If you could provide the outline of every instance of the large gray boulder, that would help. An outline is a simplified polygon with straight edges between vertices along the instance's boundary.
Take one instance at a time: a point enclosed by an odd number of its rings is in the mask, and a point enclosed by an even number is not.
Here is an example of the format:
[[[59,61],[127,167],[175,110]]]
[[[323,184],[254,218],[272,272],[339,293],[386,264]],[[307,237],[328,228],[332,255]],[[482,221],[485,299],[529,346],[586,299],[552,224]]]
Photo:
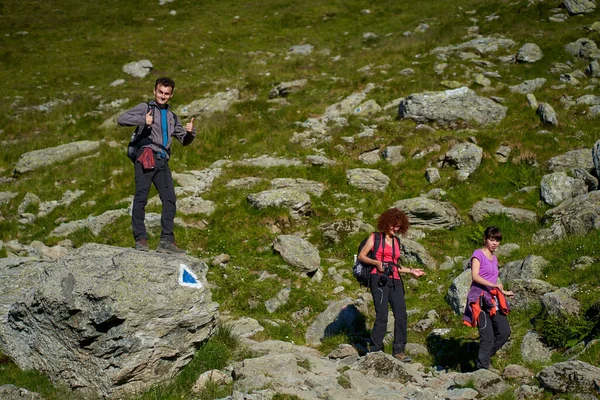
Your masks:
[[[578,315],[581,306],[579,301],[573,298],[574,290],[570,288],[563,287],[551,292],[545,293],[541,299],[542,305],[545,311],[550,315],[563,318]]]
[[[323,233],[324,240],[329,244],[334,244],[345,243],[348,237],[356,234],[360,232],[370,233],[375,231],[375,228],[371,225],[366,223],[359,219],[346,219],[342,220],[338,220],[322,224],[318,227]]]
[[[300,269],[304,273],[313,273],[320,265],[321,260],[317,248],[301,237],[294,235],[280,235],[275,240],[273,244],[273,248],[276,252],[280,253],[285,262]]]
[[[193,357],[197,346],[210,337],[216,326],[218,305],[212,301],[205,277],[207,267],[202,261],[188,256],[176,257],[153,252],[149,253],[98,244],[87,244],[53,263],[26,263],[21,266],[29,271],[43,268],[43,273],[20,288],[20,297],[14,301],[15,287],[8,301],[2,296],[2,323],[0,327],[0,344],[3,352],[11,357],[20,368],[40,370],[55,383],[68,385],[86,398],[109,397],[118,398],[147,389],[157,383],[174,377]],[[1,274],[15,277],[19,272],[2,270]]]
[[[538,89],[542,87],[546,82],[546,78],[535,78],[537,79],[527,80],[520,84],[508,87],[511,92],[525,94],[529,94]]]
[[[557,287],[545,281],[537,279],[514,279],[510,281],[510,289],[515,293],[515,297],[511,298],[510,300],[511,309],[516,310],[524,310],[534,306],[541,306],[542,302],[542,297],[547,293],[552,292],[558,289]]]
[[[321,197],[325,190],[325,184],[300,178],[276,178],[271,181],[271,185],[272,189],[290,189],[295,190],[316,196]]]
[[[507,263],[501,268],[499,276],[500,279],[505,282],[509,282],[516,279],[539,279],[542,275],[543,269],[550,263],[541,256],[529,255],[523,260],[518,260]]]
[[[454,312],[460,315],[463,313],[466,305],[467,295],[469,291],[472,281],[471,270],[470,268],[465,270],[457,277],[453,280],[447,292],[446,299],[449,305],[450,305]]]
[[[122,71],[134,77],[139,78],[143,78],[149,74],[153,68],[152,62],[146,59],[143,60],[135,61],[126,64],[122,66]]]
[[[594,0],[564,0],[564,4],[568,11],[570,15],[574,15],[583,14],[594,12],[596,8],[596,4]]]
[[[61,145],[54,147],[37,150],[22,154],[19,159],[14,169],[15,174],[23,173],[50,166],[84,154],[96,151],[100,148],[100,141],[79,141]]]
[[[475,222],[479,222],[493,215],[506,215],[510,220],[521,223],[533,223],[537,222],[537,216],[535,212],[522,209],[503,206],[498,199],[485,198],[475,203],[469,213],[471,217]]]
[[[435,269],[437,266],[436,260],[432,257],[424,246],[416,241],[405,238],[401,238],[401,249],[402,259],[403,263],[408,263],[414,265],[421,265],[427,268]]]
[[[551,227],[542,229],[534,234],[533,241],[536,243],[546,243],[560,239],[564,237],[568,234],[575,235],[585,235],[592,231],[600,229],[600,191],[596,190],[564,201],[558,206],[545,212],[545,219],[551,222]]]
[[[346,171],[346,176],[350,185],[361,189],[371,191],[384,192],[390,182],[390,178],[377,169],[369,169],[359,168]]]
[[[562,172],[554,172],[543,177],[540,184],[540,191],[542,200],[552,206],[556,206],[565,200],[587,193],[587,185],[583,180],[573,178]]]
[[[526,43],[518,50],[516,58],[517,62],[522,62],[533,63],[542,59],[543,57],[543,53],[541,49],[536,44],[532,43]]]
[[[468,175],[475,171],[481,163],[483,155],[483,149],[475,144],[467,142],[455,144],[445,155],[444,164],[449,164],[455,167],[460,171],[464,171]]]
[[[548,125],[554,126],[558,126],[558,118],[556,112],[550,104],[543,102],[539,102],[536,112],[539,116],[542,123]]]
[[[528,363],[533,363],[538,362],[545,363],[550,362],[552,353],[551,349],[542,343],[540,336],[534,331],[528,331],[523,338],[521,344],[521,353],[523,360]]]
[[[402,99],[399,105],[399,118],[409,118],[421,123],[430,122],[434,122],[445,125],[459,121],[469,122],[473,121],[482,125],[498,123],[505,118],[507,108],[497,103],[492,100],[478,95],[472,90],[466,87],[439,92],[427,92],[416,94],[412,94]]]
[[[30,391],[23,388],[20,388],[11,384],[5,384],[0,386],[0,399],[5,400],[43,400],[42,396],[35,392]]]
[[[573,361],[561,362],[550,366],[538,373],[537,377],[542,386],[555,393],[588,393],[597,396],[600,385],[600,368],[594,366],[582,361],[575,360]]]
[[[424,197],[415,197],[417,198],[406,199],[397,201],[393,206],[402,210],[408,215],[411,225],[415,228],[427,229],[431,230],[448,229],[461,225],[462,221],[457,211],[452,204]]]
[[[593,40],[586,38],[580,38],[575,41],[568,44],[564,46],[565,50],[574,57],[592,60],[597,60],[600,56],[600,52],[596,44]]]
[[[591,150],[588,148],[583,148],[581,149],[573,150],[549,159],[547,163],[547,167],[550,172],[568,172],[575,168],[579,168],[584,169],[589,172],[593,172],[595,168]]]
[[[247,198],[248,203],[259,209],[270,207],[284,207],[289,209],[292,217],[297,218],[310,213],[311,209],[311,200],[308,194],[291,189],[275,189],[273,190],[268,190],[253,194],[248,195]]]

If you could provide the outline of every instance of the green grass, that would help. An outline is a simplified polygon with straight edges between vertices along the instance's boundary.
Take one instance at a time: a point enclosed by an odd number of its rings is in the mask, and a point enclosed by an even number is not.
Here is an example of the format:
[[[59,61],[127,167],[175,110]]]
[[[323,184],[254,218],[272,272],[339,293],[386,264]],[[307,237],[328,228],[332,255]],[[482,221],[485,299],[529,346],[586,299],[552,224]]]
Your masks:
[[[548,23],[551,5],[542,2],[528,7],[528,1],[422,0],[417,7],[406,1],[368,3],[362,0],[293,3],[281,0],[253,2],[178,0],[172,4],[139,8],[139,2],[107,0],[99,3],[0,0],[0,77],[5,84],[0,99],[0,176],[9,176],[23,153],[80,140],[103,140],[97,157],[73,160],[15,177],[14,182],[0,183],[0,191],[19,192],[16,198],[0,207],[0,240],[42,241],[51,246],[63,239],[47,236],[62,221],[72,221],[130,205],[126,199],[133,194],[133,171],[124,151],[132,129],[116,127],[101,130],[100,125],[121,110],[98,108],[117,99],[127,99],[124,109],[151,98],[153,82],[159,76],[170,75],[177,83],[171,104],[176,107],[230,88],[239,89],[241,100],[228,111],[197,119],[197,140],[189,147],[174,146],[171,167],[173,171],[202,170],[219,160],[236,160],[264,155],[301,159],[320,152],[339,163],[335,166],[261,169],[237,166],[223,167],[223,174],[202,197],[219,205],[212,215],[179,216],[188,221],[205,220],[207,229],[174,228],[178,243],[195,256],[208,260],[224,252],[233,258],[226,267],[210,267],[208,274],[214,300],[233,317],[247,316],[258,319],[266,329],[256,336],[259,340],[276,339],[304,345],[304,332],[329,301],[360,295],[363,291],[350,275],[350,263],[363,234],[358,234],[337,245],[326,244],[318,226],[336,219],[360,217],[375,226],[377,215],[401,199],[418,196],[435,187],[446,191],[445,199],[457,208],[464,224],[451,230],[428,232],[421,242],[440,264],[446,256],[468,256],[480,245],[482,229],[491,224],[502,228],[505,243],[517,243],[521,248],[502,262],[516,261],[534,253],[550,261],[541,278],[557,286],[580,285],[576,296],[585,311],[599,299],[599,262],[583,270],[571,270],[572,261],[584,255],[598,259],[598,231],[583,237],[570,237],[549,245],[534,245],[531,236],[545,224],[516,223],[498,215],[475,224],[468,213],[475,202],[487,197],[500,198],[504,205],[534,211],[541,220],[549,207],[540,203],[539,191],[519,192],[524,186],[538,186],[550,158],[573,149],[591,147],[596,140],[597,120],[582,117],[585,107],[562,108],[559,102],[562,93],[576,98],[590,92],[585,85],[553,89],[559,77],[548,73],[553,63],[569,60],[561,45],[585,36],[598,42],[600,34],[580,29],[594,22],[594,14],[568,19],[563,23]],[[321,115],[326,108],[373,83],[377,87],[367,97],[383,105],[395,99],[427,90],[443,90],[442,80],[460,80],[484,95],[503,97],[508,110],[506,119],[497,125],[458,130],[435,126],[433,132],[417,130],[414,121],[396,121],[396,107],[371,119],[349,116],[347,125],[331,129],[331,142],[305,148],[289,141],[294,133],[304,130],[296,123]],[[429,346],[433,355],[416,359],[430,366],[441,364],[456,370],[471,370],[476,330],[465,328],[444,300],[448,285],[462,270],[457,266],[449,271],[427,270],[427,276],[407,289],[407,308],[419,311],[408,320],[413,324],[433,308],[440,316],[435,328],[452,328],[452,335],[434,344],[425,333],[409,332],[409,341]],[[502,34],[516,42],[516,47],[484,57],[503,78],[493,80],[493,91],[485,92],[472,83],[471,72],[480,72],[473,64],[453,56],[443,62],[429,52],[435,48],[463,43],[474,16],[482,36]],[[301,178],[325,183],[327,189],[321,198],[312,197],[312,214],[307,219],[293,220],[286,209],[256,210],[248,204],[246,195],[270,188],[270,180],[281,177]],[[320,250],[323,271],[334,265],[350,282],[340,294],[332,294],[337,284],[326,275],[320,283],[297,274],[269,246],[278,235],[300,233]],[[374,166],[392,179],[385,193],[370,193],[348,185],[346,170],[367,167],[356,159],[366,150],[401,144],[406,161],[394,167],[383,161]],[[174,383],[152,389],[140,398],[184,398],[199,370],[221,367],[233,356],[222,342],[210,340]],[[429,186],[423,173],[455,144],[472,138],[485,150],[482,164],[465,183],[457,181],[453,168],[440,169],[441,181]],[[18,207],[28,191],[45,201],[59,200],[66,190],[84,189],[86,193],[69,207],[62,207],[26,226],[19,223]],[[523,95],[512,93],[506,86],[543,76],[549,81],[535,93],[538,100],[549,102],[557,110],[560,126],[544,128]],[[132,247],[129,217],[122,217],[96,237],[86,228],[67,236],[77,248],[88,242]],[[66,397],[37,373],[21,371],[4,358],[0,383],[12,382],[39,392],[47,399]],[[513,345],[493,360],[498,367],[522,362],[518,344],[541,310],[512,312]],[[289,105],[273,110],[267,95],[275,83],[307,78],[306,88],[287,97]],[[546,55],[535,64],[501,64],[495,56],[513,54],[526,42],[536,42]],[[124,63],[149,58],[155,66],[150,76],[139,80],[120,72]],[[285,287],[292,288],[289,302],[271,315],[263,304]],[[224,186],[229,180],[251,176],[264,179],[251,189],[230,190]],[[343,343],[352,343],[356,338],[342,334],[326,339],[319,348],[324,355]],[[377,125],[376,137],[348,144],[341,138],[355,135],[367,125]],[[316,47],[312,55],[286,57],[289,47],[307,42]],[[501,144],[513,147],[509,163],[498,163],[492,155]],[[598,345],[593,345],[578,357],[598,366]],[[310,310],[302,321],[271,324],[267,321],[290,321],[291,312]],[[413,160],[412,155],[437,143],[441,150]],[[211,387],[201,398],[223,398],[220,388]],[[47,113],[33,108],[54,100],[61,101]],[[431,25],[427,31],[404,37],[422,22]],[[449,63],[443,75],[436,75],[433,67],[442,62]],[[373,312],[364,316],[367,332],[373,324]],[[365,43],[363,33],[374,32],[379,38]],[[150,246],[158,244],[158,232],[150,232]],[[584,69],[587,62],[573,59],[573,68]],[[415,75],[398,75],[403,68],[414,68]],[[108,86],[119,77],[126,81],[119,87]],[[263,270],[277,277],[258,280]],[[373,65],[368,73],[357,71],[367,65]],[[501,18],[486,22],[491,13]],[[336,259],[346,263],[347,268],[337,266]],[[160,207],[149,207],[148,211],[160,212]],[[598,338],[597,328],[588,335]]]

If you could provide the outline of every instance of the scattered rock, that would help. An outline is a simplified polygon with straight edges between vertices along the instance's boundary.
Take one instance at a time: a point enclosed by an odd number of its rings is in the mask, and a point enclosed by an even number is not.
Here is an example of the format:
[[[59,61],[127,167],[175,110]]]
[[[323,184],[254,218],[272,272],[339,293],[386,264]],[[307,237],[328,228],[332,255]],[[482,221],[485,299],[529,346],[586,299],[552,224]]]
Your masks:
[[[255,207],[260,209],[270,207],[284,207],[289,209],[292,217],[297,218],[307,215],[311,212],[311,200],[309,195],[305,193],[290,189],[277,189],[273,190],[268,190],[253,194],[247,195],[247,201]]]
[[[597,395],[598,385],[598,378],[600,375],[600,368],[594,366],[579,360],[562,362],[549,366],[536,375],[542,386],[550,390],[555,393],[588,393]]]
[[[240,94],[238,89],[229,89],[224,92],[217,93],[212,96],[207,96],[201,99],[195,100],[191,103],[186,105],[180,106],[175,111],[178,116],[188,118],[194,117],[196,118],[207,117],[216,112],[224,112],[229,110],[232,105],[240,101]]]
[[[536,44],[532,43],[527,43],[518,50],[516,59],[519,62],[535,63],[543,58],[543,53],[541,49]]]
[[[122,67],[122,71],[134,77],[139,78],[143,78],[149,74],[153,68],[152,62],[148,60],[141,60],[132,62],[126,64]]]
[[[552,353],[551,349],[544,345],[541,340],[539,335],[536,332],[530,331],[523,338],[521,344],[521,353],[523,360],[527,363],[531,363],[540,362],[545,363],[550,362]]]
[[[281,82],[269,92],[269,100],[277,97],[286,97],[290,94],[299,91],[307,85],[308,81],[307,79],[302,79],[289,82]]]
[[[300,237],[295,235],[279,235],[273,243],[273,249],[280,254],[286,263],[298,268],[304,273],[312,273],[319,267],[321,262],[318,250],[311,243]]]
[[[528,223],[533,223],[537,222],[537,216],[535,212],[517,208],[506,207],[502,205],[498,199],[485,198],[475,204],[470,211],[470,216],[475,222],[479,222],[493,215],[506,215],[510,220],[521,223],[525,222]]]
[[[346,171],[346,176],[350,185],[363,190],[384,192],[390,181],[389,177],[388,177],[379,170],[371,169],[363,169],[359,168]]]
[[[556,113],[552,107],[547,103],[540,102],[538,106],[537,113],[540,117],[541,122],[546,125],[557,126],[558,124],[558,119]]]
[[[37,150],[22,154],[19,159],[14,169],[14,174],[26,173],[41,168],[50,166],[67,160],[74,157],[81,156],[87,153],[98,151],[100,147],[100,141],[80,141],[65,144],[54,147]]]
[[[397,201],[394,206],[404,211],[408,215],[412,228],[429,229],[433,230],[442,229],[450,229],[463,223],[457,211],[452,204],[446,202],[442,202],[424,197],[415,197],[417,198],[406,199]]]
[[[568,11],[570,15],[586,14],[589,13],[594,12],[596,8],[596,4],[594,0],[564,0],[564,5]]]
[[[524,82],[518,85],[510,86],[509,89],[512,92],[516,93],[527,94],[531,93],[545,85],[547,79],[543,78],[536,78],[536,79],[524,81]]]

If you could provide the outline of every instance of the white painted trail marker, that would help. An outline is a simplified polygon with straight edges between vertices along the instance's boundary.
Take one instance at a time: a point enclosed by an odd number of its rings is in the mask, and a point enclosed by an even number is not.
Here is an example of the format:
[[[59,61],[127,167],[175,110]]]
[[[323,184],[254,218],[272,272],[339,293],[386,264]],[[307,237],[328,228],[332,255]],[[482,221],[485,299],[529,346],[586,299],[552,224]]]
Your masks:
[[[198,279],[194,272],[189,269],[185,264],[180,264],[179,283],[181,286],[185,286],[195,288],[202,288],[202,283]]]

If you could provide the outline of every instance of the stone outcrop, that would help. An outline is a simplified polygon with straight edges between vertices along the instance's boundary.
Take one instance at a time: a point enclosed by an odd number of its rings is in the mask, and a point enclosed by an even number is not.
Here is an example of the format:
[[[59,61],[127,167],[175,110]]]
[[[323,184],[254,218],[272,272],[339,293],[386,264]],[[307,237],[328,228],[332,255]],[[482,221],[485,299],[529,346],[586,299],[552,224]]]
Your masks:
[[[570,177],[565,172],[557,172],[548,174],[543,177],[540,184],[540,191],[542,200],[552,206],[557,206],[563,201],[587,193],[587,185],[583,180]]]
[[[443,202],[424,197],[415,197],[417,198],[406,199],[397,201],[394,206],[404,211],[408,215],[412,227],[416,228],[433,230],[442,229],[449,229],[461,225],[462,221],[457,211],[451,203]]]
[[[374,232],[375,228],[371,225],[366,223],[359,219],[345,219],[331,222],[320,225],[319,228],[323,233],[323,237],[326,242],[330,244],[346,243],[347,237],[362,232],[369,233]]]
[[[275,240],[273,244],[273,249],[280,254],[286,263],[298,268],[305,273],[309,273],[313,272],[319,267],[321,262],[318,250],[309,242],[299,236],[291,235],[280,235]]]
[[[224,112],[230,109],[233,104],[240,101],[240,94],[238,89],[229,89],[224,92],[217,93],[211,96],[207,96],[201,99],[196,100],[189,104],[178,107],[175,112],[178,116],[187,118],[196,117],[196,118],[209,116],[216,112]]]
[[[3,351],[22,369],[35,369],[44,373],[55,383],[66,384],[87,398],[104,397],[120,397],[148,388],[156,383],[173,377],[193,358],[197,345],[208,339],[215,329],[218,305],[212,302],[205,276],[208,267],[199,260],[188,256],[177,257],[95,244],[87,244],[53,263],[27,261],[15,268],[1,269],[2,283],[11,276],[20,282],[11,282],[13,296],[2,296],[0,338]],[[25,281],[21,274],[32,276],[39,271],[38,278]]]
[[[524,259],[510,262],[504,265],[500,271],[499,278],[504,282],[509,282],[516,279],[537,279],[541,277],[543,269],[548,265],[548,261],[543,258],[542,256],[530,255]]]
[[[14,169],[14,174],[20,174],[36,170],[40,168],[47,167],[65,161],[69,159],[87,154],[96,151],[100,148],[100,142],[96,141],[81,141],[64,144],[54,147],[37,150],[22,154],[17,163]]]
[[[247,201],[255,207],[260,209],[268,207],[284,207],[289,209],[292,217],[297,218],[310,213],[311,209],[311,203],[310,196],[307,194],[296,190],[286,189],[276,189],[274,190],[268,190],[253,194],[247,195]]]
[[[389,177],[384,174],[380,171],[375,169],[369,169],[359,168],[346,171],[346,176],[350,185],[364,190],[373,191],[384,192],[390,181]]]
[[[484,125],[498,123],[505,118],[507,108],[497,103],[492,100],[478,95],[472,90],[465,87],[439,92],[428,92],[410,95],[401,100],[399,106],[399,118],[409,118],[422,123],[429,122],[433,122],[444,125],[459,121],[468,122],[473,122]]]
[[[593,162],[592,151],[588,148],[581,149],[573,150],[549,159],[546,166],[550,172],[567,172],[575,168],[585,169],[586,171],[591,172],[595,170],[594,161]]]
[[[153,68],[153,63],[149,60],[146,59],[132,62],[126,64],[122,67],[122,71],[134,77],[139,78],[143,78],[149,74]]]
[[[588,394],[597,395],[600,384],[600,368],[578,360],[556,363],[548,367],[538,373],[537,377],[540,381],[542,386],[550,390],[555,393]]]
[[[521,223],[525,222],[528,223],[533,223],[537,222],[537,216],[535,212],[522,209],[503,206],[498,199],[485,198],[474,204],[469,214],[475,222],[479,222],[493,215],[506,215],[510,220]]]

